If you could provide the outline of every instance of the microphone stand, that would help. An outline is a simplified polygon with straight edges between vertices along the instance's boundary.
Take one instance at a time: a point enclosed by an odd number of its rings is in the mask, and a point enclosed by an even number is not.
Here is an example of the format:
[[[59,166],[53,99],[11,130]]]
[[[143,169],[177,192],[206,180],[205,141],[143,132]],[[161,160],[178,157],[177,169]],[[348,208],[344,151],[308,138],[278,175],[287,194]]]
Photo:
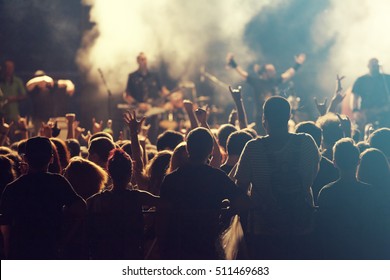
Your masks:
[[[98,71],[101,77],[103,83],[106,89],[108,96],[107,103],[108,115],[108,119],[112,120],[112,105],[111,107],[112,99],[112,93],[107,84],[102,71],[99,67],[98,70]]]

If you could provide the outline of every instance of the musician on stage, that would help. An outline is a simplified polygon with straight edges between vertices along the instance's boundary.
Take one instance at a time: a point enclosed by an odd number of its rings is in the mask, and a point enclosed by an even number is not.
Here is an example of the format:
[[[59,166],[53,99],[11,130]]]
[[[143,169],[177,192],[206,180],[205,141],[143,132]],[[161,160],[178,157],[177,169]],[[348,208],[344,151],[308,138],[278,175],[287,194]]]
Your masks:
[[[390,125],[390,75],[382,73],[380,73],[380,65],[377,58],[373,58],[369,60],[368,65],[369,73],[359,77],[355,82],[352,89],[352,107],[356,123],[357,123],[361,129],[365,124],[370,123],[381,127]]]
[[[251,75],[246,71],[238,65],[234,58],[233,54],[228,54],[227,59],[227,64],[234,69],[243,78],[253,87],[255,94],[256,120],[256,129],[259,134],[264,134],[264,130],[262,127],[262,108],[265,101],[270,97],[279,94],[278,87],[282,84],[292,79],[297,71],[305,61],[307,55],[301,54],[295,57],[295,65],[291,67],[284,72],[280,75],[278,75],[275,68],[273,64],[266,64],[261,66],[257,65],[255,68],[256,76]]]
[[[164,86],[161,83],[157,73],[150,72],[147,65],[147,57],[142,51],[137,57],[138,69],[134,72],[130,73],[128,77],[127,86],[125,92],[123,93],[123,97],[126,102],[131,105],[136,105],[138,109],[145,112],[149,109],[154,106],[161,105],[157,101],[169,94],[169,90]]]
[[[164,98],[169,95],[169,90],[161,84],[160,80],[157,74],[148,70],[147,59],[145,53],[141,52],[137,57],[138,68],[136,71],[129,74],[126,89],[123,95],[124,100],[130,105],[135,106],[137,110],[143,113],[147,113],[152,107],[156,107],[164,105]],[[158,132],[158,116],[153,116],[147,119],[147,122],[151,124],[151,127],[149,131],[149,138],[152,143],[156,143]]]

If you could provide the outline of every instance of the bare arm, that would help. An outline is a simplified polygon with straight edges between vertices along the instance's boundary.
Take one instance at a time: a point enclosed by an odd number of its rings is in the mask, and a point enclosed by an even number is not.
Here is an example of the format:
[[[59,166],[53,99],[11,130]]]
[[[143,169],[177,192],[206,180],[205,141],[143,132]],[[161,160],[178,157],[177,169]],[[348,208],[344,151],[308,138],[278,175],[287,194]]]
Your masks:
[[[243,103],[241,93],[241,87],[240,85],[237,89],[233,89],[230,85],[229,87],[229,90],[232,96],[235,103],[238,115],[238,118],[240,129],[243,129],[247,127],[247,119],[246,114]]]
[[[124,119],[128,126],[130,130],[131,145],[132,153],[132,158],[134,162],[134,174],[137,184],[140,189],[148,189],[148,179],[143,176],[144,164],[142,160],[141,149],[138,136],[138,132],[141,128],[142,124],[146,117],[142,117],[138,122],[135,111],[129,112],[129,111],[124,114]]]
[[[227,65],[236,70],[236,71],[243,79],[247,79],[248,75],[249,75],[248,72],[247,72],[237,64],[232,53],[228,53],[226,60],[227,60]]]
[[[191,129],[198,127],[198,122],[196,116],[194,112],[194,106],[192,102],[193,101],[188,100],[184,100],[183,102],[184,106],[184,110],[185,109],[190,121],[191,127]]]
[[[281,74],[282,80],[283,83],[288,81],[294,77],[296,72],[299,68],[305,61],[306,59],[306,55],[302,53],[297,56],[295,56],[295,65],[286,70],[285,72]]]
[[[213,138],[213,149],[211,163],[210,161],[210,166],[217,168],[220,168],[222,160],[222,156],[217,140],[214,135],[210,130],[210,128],[207,122],[207,113],[205,110],[201,109],[197,109],[196,112],[197,119],[199,120],[200,124],[200,126],[205,128],[209,130]]]

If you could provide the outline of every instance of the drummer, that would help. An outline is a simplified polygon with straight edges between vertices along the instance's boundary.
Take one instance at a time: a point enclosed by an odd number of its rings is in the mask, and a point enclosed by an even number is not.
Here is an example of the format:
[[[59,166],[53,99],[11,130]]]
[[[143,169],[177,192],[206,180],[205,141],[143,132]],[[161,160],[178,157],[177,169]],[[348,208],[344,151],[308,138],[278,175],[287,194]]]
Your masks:
[[[130,105],[135,106],[139,112],[144,114],[153,107],[163,106],[164,104],[165,97],[169,95],[169,90],[164,86],[161,83],[157,73],[149,71],[147,64],[147,57],[142,51],[137,57],[138,68],[136,71],[129,74],[126,89],[123,95],[124,100]],[[157,139],[158,129],[158,116],[151,117],[146,121],[152,125],[149,131],[149,138],[152,143],[155,143]]]

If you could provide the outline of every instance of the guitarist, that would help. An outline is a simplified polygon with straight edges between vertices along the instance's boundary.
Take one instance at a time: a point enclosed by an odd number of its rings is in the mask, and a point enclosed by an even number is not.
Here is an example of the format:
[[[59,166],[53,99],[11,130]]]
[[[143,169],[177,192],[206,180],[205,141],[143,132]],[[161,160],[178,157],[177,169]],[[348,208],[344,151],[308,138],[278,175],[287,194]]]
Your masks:
[[[163,98],[168,96],[170,92],[166,87],[162,85],[157,74],[158,73],[150,72],[147,65],[147,57],[142,51],[137,57],[138,68],[136,71],[129,74],[126,89],[123,95],[123,99],[130,105],[135,106],[140,113],[144,114],[153,107],[164,105],[164,101],[160,102]],[[149,138],[152,142],[156,141],[158,132],[158,116],[153,116],[148,119],[148,121],[151,125],[149,132]]]
[[[380,73],[380,65],[377,58],[373,58],[369,60],[368,65],[369,73],[359,77],[355,82],[352,89],[352,107],[356,123],[362,128],[365,124],[370,123],[381,126],[390,126],[390,75],[386,74]]]

